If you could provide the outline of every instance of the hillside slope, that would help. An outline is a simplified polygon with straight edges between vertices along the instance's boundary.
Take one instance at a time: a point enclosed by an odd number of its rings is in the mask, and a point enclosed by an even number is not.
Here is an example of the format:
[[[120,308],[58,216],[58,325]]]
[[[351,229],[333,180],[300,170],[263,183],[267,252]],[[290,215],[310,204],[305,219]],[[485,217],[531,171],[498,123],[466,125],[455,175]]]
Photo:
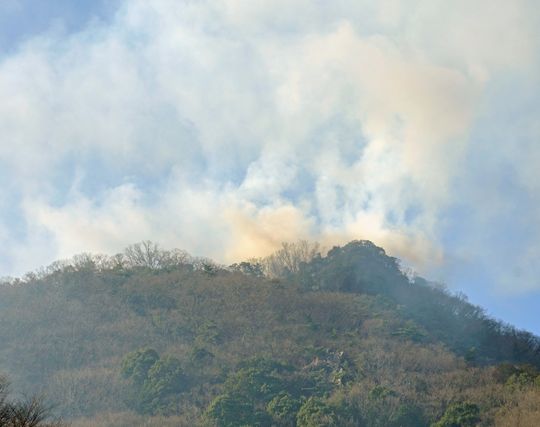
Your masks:
[[[7,373],[17,389],[27,393],[43,392],[58,405],[57,412],[80,426],[168,425],[399,426],[457,425],[512,425],[518,413],[523,426],[540,416],[540,340],[535,336],[488,318],[481,309],[420,278],[410,280],[400,271],[398,261],[370,242],[356,240],[321,257],[315,247],[288,245],[268,259],[247,262],[225,268],[178,251],[162,251],[148,242],[128,248],[125,253],[114,257],[84,255],[0,286],[0,371]]]

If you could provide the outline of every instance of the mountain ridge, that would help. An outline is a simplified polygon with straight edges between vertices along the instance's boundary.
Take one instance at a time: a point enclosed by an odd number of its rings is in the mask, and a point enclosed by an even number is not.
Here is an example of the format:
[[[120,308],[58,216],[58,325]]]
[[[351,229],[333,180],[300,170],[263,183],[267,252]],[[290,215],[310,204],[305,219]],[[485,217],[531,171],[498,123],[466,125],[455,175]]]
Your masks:
[[[222,267],[205,258],[193,258],[181,250],[164,251],[151,242],[141,242],[112,257],[84,254],[0,286],[0,370],[9,373],[18,389],[25,392],[40,390],[57,400],[59,413],[81,427],[100,420],[97,425],[141,425],[149,419],[157,425],[280,425],[319,425],[418,426],[434,424],[464,410],[475,425],[490,425],[520,407],[516,396],[526,392],[536,396],[540,358],[540,338],[488,317],[482,309],[420,277],[412,279],[400,271],[399,262],[370,241],[356,241],[330,250],[323,256],[318,245],[306,242],[285,245],[270,257]]]

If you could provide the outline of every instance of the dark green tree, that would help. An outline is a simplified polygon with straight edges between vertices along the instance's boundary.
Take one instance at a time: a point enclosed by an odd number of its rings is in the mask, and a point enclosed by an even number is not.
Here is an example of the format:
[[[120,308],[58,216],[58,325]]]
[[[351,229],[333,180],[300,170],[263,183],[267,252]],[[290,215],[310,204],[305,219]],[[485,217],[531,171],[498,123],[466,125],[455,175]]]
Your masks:
[[[178,394],[185,390],[186,386],[186,378],[184,374],[179,359],[169,356],[160,359],[149,369],[147,378],[140,390],[141,403],[146,412],[153,413],[167,413],[174,412],[176,408],[175,405]]]
[[[295,424],[296,415],[301,405],[300,401],[286,392],[281,392],[270,401],[267,406],[267,411],[278,425],[283,426],[294,426]]]
[[[125,356],[122,362],[121,373],[124,378],[132,380],[135,384],[142,385],[147,379],[149,371],[152,367],[159,359],[159,355],[154,349],[148,348],[143,348],[138,350],[137,350],[130,353]]]
[[[272,423],[268,414],[260,409],[256,409],[251,402],[245,400],[242,396],[231,394],[223,394],[214,399],[206,411],[206,418],[218,427],[260,426],[268,426]]]
[[[175,412],[176,408],[177,395],[186,389],[187,382],[180,361],[172,356],[160,358],[155,350],[146,348],[130,353],[123,359],[121,372],[123,376],[131,380],[133,388],[132,394],[128,399],[130,406],[142,413],[168,413]]]
[[[333,407],[328,404],[327,402],[322,399],[314,397],[310,397],[300,408],[297,415],[297,427],[338,427],[338,417]]]
[[[468,403],[457,403],[448,407],[441,419],[432,426],[435,427],[474,427],[480,422],[479,409],[476,404]]]

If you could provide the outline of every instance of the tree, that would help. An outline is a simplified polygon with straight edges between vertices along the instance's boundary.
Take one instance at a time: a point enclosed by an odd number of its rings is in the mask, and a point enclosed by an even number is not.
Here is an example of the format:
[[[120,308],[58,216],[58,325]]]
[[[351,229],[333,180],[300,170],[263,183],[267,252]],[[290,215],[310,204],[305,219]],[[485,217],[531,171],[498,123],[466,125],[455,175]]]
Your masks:
[[[230,391],[236,394],[244,396],[249,399],[267,402],[282,390],[285,386],[280,377],[276,375],[274,371],[269,370],[262,367],[247,367],[241,369],[233,375],[228,378],[225,384],[225,389]]]
[[[300,407],[300,401],[286,392],[281,392],[270,401],[267,406],[267,411],[278,425],[283,426],[294,426],[296,415]]]
[[[136,267],[152,269],[152,270],[173,268],[184,265],[188,265],[194,261],[188,253],[182,250],[176,249],[170,251],[160,249],[159,244],[147,240],[129,246],[125,249],[122,257],[126,262],[129,267]]]
[[[338,427],[338,419],[337,415],[332,407],[322,399],[314,397],[310,397],[301,407],[297,415],[297,427]]]
[[[392,413],[390,417],[388,427],[420,427],[426,425],[422,411],[416,406],[411,404],[401,404],[394,413]]]
[[[296,408],[292,400],[287,405],[285,396],[288,385],[284,375],[288,370],[288,366],[272,360],[261,358],[254,358],[241,363],[237,371],[230,374],[224,384],[223,393],[214,400],[206,411],[206,416],[218,426],[267,426],[272,424],[272,417],[284,416],[286,411],[285,407],[289,404]],[[293,422],[297,410],[293,410],[292,417]]]
[[[217,427],[233,427],[245,425],[254,425],[255,418],[253,406],[248,402],[247,402],[240,396],[233,394],[222,394],[215,398],[206,411],[206,417],[210,420],[214,422]]]
[[[159,355],[154,349],[148,348],[143,348],[127,354],[122,362],[121,371],[122,377],[130,379],[137,385],[142,385],[147,379],[149,370],[159,359]]]
[[[480,423],[479,410],[477,404],[467,403],[457,403],[448,407],[443,416],[438,422],[433,425],[433,427],[475,427],[479,421]]]
[[[35,397],[26,400],[14,401],[9,400],[9,384],[5,377],[0,376],[0,426],[5,427],[61,427],[63,424],[59,421],[52,421],[50,408],[46,407],[41,398]]]
[[[237,271],[247,275],[258,277],[264,277],[264,268],[260,261],[256,259],[245,261],[239,263],[235,263],[229,266],[230,271]]]
[[[284,242],[279,250],[261,261],[265,274],[270,277],[280,278],[289,276],[291,274],[295,274],[300,272],[302,266],[308,263],[316,257],[320,255],[321,250],[319,244],[302,240],[295,243],[290,243]]]
[[[164,255],[157,244],[148,240],[128,246],[123,253],[132,267],[144,267],[152,269],[156,269],[161,266]]]
[[[170,413],[176,410],[177,395],[185,389],[187,381],[179,360],[171,356],[160,357],[154,349],[145,348],[128,354],[123,360],[121,371],[122,375],[132,381],[133,394],[129,400],[132,406],[141,413]]]
[[[170,395],[179,393],[184,390],[186,385],[185,376],[179,360],[171,356],[166,356],[157,361],[149,370],[144,388],[147,394],[158,400]]]

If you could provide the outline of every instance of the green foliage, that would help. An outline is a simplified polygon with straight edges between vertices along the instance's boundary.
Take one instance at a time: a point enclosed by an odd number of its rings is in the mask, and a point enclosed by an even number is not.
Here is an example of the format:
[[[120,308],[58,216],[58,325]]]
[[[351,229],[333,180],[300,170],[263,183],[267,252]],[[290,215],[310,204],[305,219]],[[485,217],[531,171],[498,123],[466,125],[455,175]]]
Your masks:
[[[393,336],[399,337],[410,340],[416,342],[420,342],[425,339],[426,333],[421,330],[414,322],[409,320],[405,325],[392,332]]]
[[[219,427],[233,427],[245,425],[253,425],[254,419],[254,415],[253,406],[248,402],[243,401],[242,398],[236,395],[222,394],[214,399],[214,400],[209,406],[206,412],[206,416]]]
[[[296,415],[301,405],[299,400],[295,398],[287,392],[281,392],[269,402],[267,406],[267,411],[276,423],[281,426],[294,426],[295,424]]]
[[[198,329],[196,338],[198,342],[205,344],[215,344],[219,343],[221,336],[220,330],[215,322],[210,320],[205,320]]]
[[[427,425],[423,414],[420,408],[413,404],[400,404],[397,410],[391,415],[389,420],[388,427],[421,427]]]
[[[229,267],[230,270],[239,272],[246,275],[250,275],[256,277],[264,277],[264,267],[261,263],[256,260],[252,260],[251,262],[247,261],[233,264]]]
[[[121,373],[124,377],[132,380],[136,385],[142,385],[147,379],[149,371],[159,359],[159,355],[154,349],[148,348],[144,348],[132,352],[125,356],[121,365]]]
[[[475,427],[480,421],[479,413],[480,413],[478,406],[476,404],[468,403],[457,403],[448,407],[441,419],[432,426],[435,427]]]
[[[370,390],[369,394],[369,398],[372,400],[378,401],[392,396],[392,397],[397,395],[394,391],[386,387],[382,386],[379,385]]]
[[[336,414],[335,409],[324,400],[316,397],[311,397],[305,401],[298,412],[297,417],[297,427],[335,427],[339,426],[338,421],[338,415]]]
[[[510,388],[517,389],[524,388],[531,385],[535,384],[538,377],[533,376],[529,373],[525,372],[520,372],[514,374],[510,376],[506,382],[506,386]]]
[[[261,425],[269,425],[272,417],[285,421],[295,416],[297,407],[294,399],[285,390],[291,387],[286,376],[290,369],[289,367],[273,360],[261,358],[254,358],[241,363],[238,370],[230,374],[225,381],[222,394],[215,399],[209,407],[206,413],[207,418],[212,419],[218,426]],[[286,412],[294,410],[292,414]]]
[[[211,360],[215,357],[214,354],[205,348],[201,346],[194,346],[191,351],[190,356],[189,354],[190,361],[194,364],[198,365],[202,364]]]
[[[217,424],[221,422],[230,423],[239,423],[229,425],[268,425],[272,420],[279,425],[286,426],[294,426],[298,416],[307,423],[324,422],[336,421],[326,410],[327,406],[320,405],[324,401],[310,398],[305,402],[309,402],[301,414],[298,410],[305,405],[301,405],[302,396],[308,395],[320,395],[330,390],[326,379],[322,379],[317,376],[321,371],[306,370],[299,372],[293,367],[266,358],[256,358],[239,363],[239,369],[228,376],[223,387],[223,393],[209,406],[207,417],[214,420]],[[316,412],[309,413],[310,409]]]
[[[270,416],[264,409],[256,407],[252,402],[245,400],[245,397],[233,394],[222,394],[216,398],[209,406],[205,414],[206,418],[215,425],[219,427],[260,426],[268,426],[272,423]]]
[[[122,375],[132,381],[133,391],[130,401],[131,406],[139,412],[152,414],[159,413],[170,413],[175,411],[177,395],[186,388],[186,379],[179,360],[170,356],[160,358],[156,351],[152,349],[145,348],[128,354],[123,360],[121,371]]]
[[[225,390],[232,393],[243,396],[252,400],[267,401],[281,391],[284,386],[283,381],[274,372],[256,367],[247,367],[241,369],[237,372],[228,378],[225,384]]]
[[[145,392],[155,399],[160,399],[171,394],[178,394],[186,388],[186,379],[179,360],[171,356],[167,356],[160,359],[149,369],[147,379],[144,385]]]
[[[512,389],[521,389],[533,385],[540,384],[540,372],[536,367],[529,364],[516,365],[508,363],[502,363],[504,364],[497,365],[493,371],[493,378],[499,383],[501,383]]]

